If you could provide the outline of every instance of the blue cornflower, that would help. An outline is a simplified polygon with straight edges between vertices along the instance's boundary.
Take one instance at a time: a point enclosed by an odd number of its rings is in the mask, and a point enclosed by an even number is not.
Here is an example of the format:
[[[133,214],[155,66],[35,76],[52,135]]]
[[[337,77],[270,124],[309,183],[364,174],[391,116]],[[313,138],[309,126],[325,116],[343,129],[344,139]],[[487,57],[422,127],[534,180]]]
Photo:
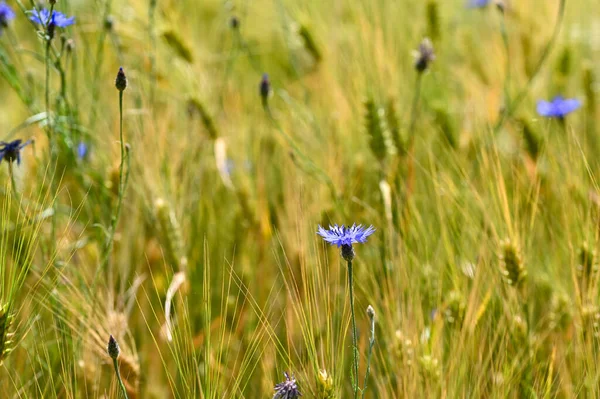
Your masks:
[[[71,25],[75,24],[75,17],[71,17],[69,18],[59,11],[53,10],[51,17],[50,15],[50,11],[46,9],[39,10],[35,9],[31,11],[30,20],[40,25],[45,26],[54,25],[55,27],[64,28]]]
[[[82,160],[86,158],[88,154],[88,145],[84,142],[82,141],[78,143],[77,150],[77,156]]]
[[[550,102],[542,100],[538,101],[537,106],[537,113],[541,116],[553,118],[558,118],[562,119],[568,114],[576,110],[581,107],[581,102],[576,99],[566,99],[561,96],[556,96]]]
[[[375,232],[375,228],[372,226],[365,228],[361,225],[354,224],[350,227],[345,227],[343,224],[340,228],[337,224],[333,226],[329,226],[329,231],[319,225],[317,234],[321,236],[324,240],[332,245],[336,245],[341,248],[342,256],[346,261],[351,262],[354,257],[354,252],[352,246],[355,243],[366,243],[367,237]]]
[[[24,143],[19,139],[13,141],[9,142],[0,141],[0,162],[2,162],[5,158],[7,162],[12,163],[16,159],[19,166],[21,162],[20,150],[31,143],[31,139]]]
[[[11,7],[7,5],[3,0],[1,3],[0,1],[0,34],[2,33],[2,29],[7,27],[10,20],[14,19],[15,18],[15,14]]]
[[[467,6],[467,7],[472,8],[483,8],[487,6],[491,1],[492,0],[470,0]]]
[[[286,380],[283,382],[276,384],[274,388],[275,390],[275,394],[272,399],[296,399],[302,396],[297,385],[296,381],[294,377],[290,377],[288,373],[284,371],[284,375]]]

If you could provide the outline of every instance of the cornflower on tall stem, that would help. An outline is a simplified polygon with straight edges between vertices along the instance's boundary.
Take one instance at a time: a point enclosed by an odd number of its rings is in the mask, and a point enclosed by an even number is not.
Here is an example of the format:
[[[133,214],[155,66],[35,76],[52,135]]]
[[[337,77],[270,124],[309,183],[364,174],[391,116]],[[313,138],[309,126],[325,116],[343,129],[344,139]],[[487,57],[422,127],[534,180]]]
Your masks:
[[[353,261],[355,254],[352,244],[357,243],[365,243],[368,236],[375,232],[375,228],[372,226],[365,228],[361,225],[353,224],[351,227],[339,226],[337,224],[327,230],[320,226],[318,228],[317,234],[321,236],[324,240],[332,245],[337,245],[341,250],[342,258],[347,261],[351,317],[353,337],[353,376],[352,381],[353,387],[354,399],[358,398],[359,383],[358,382],[358,367],[359,363],[358,354],[357,331],[356,326],[354,306],[353,275]]]

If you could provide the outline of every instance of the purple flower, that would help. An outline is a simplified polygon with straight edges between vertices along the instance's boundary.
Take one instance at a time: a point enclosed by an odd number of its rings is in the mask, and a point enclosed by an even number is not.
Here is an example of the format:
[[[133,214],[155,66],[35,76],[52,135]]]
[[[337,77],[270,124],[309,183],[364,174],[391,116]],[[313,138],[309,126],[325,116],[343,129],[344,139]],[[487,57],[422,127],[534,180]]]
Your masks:
[[[20,150],[31,143],[33,141],[29,140],[23,144],[21,139],[16,139],[16,140],[9,142],[0,141],[0,162],[5,159],[7,162],[11,163],[16,160],[19,166],[21,162]]]
[[[339,247],[346,245],[350,246],[355,243],[365,243],[368,236],[372,234],[376,229],[372,226],[365,228],[361,225],[352,224],[352,227],[345,227],[343,224],[340,228],[337,224],[333,226],[329,226],[329,231],[319,225],[317,234],[321,236],[324,240],[332,245],[336,245]]]
[[[45,26],[53,25],[57,27],[64,28],[71,25],[75,24],[75,17],[71,17],[69,18],[60,12],[55,10],[52,12],[52,16],[50,16],[50,11],[46,9],[39,10],[35,9],[31,11],[30,20],[40,25]]]
[[[487,6],[490,2],[492,0],[470,0],[468,4],[467,5],[468,8],[483,8]]]
[[[565,99],[560,96],[556,96],[550,102],[542,100],[538,101],[537,106],[537,113],[541,116],[552,118],[564,118],[568,114],[576,110],[581,107],[581,102],[576,99]]]
[[[302,396],[297,385],[294,376],[290,377],[287,372],[283,372],[286,380],[283,382],[276,384],[274,388],[275,390],[275,394],[272,399],[296,399]]]
[[[1,3],[0,1],[0,34],[2,33],[2,29],[7,27],[10,20],[14,19],[15,18],[15,14],[11,7],[7,5],[3,0]]]

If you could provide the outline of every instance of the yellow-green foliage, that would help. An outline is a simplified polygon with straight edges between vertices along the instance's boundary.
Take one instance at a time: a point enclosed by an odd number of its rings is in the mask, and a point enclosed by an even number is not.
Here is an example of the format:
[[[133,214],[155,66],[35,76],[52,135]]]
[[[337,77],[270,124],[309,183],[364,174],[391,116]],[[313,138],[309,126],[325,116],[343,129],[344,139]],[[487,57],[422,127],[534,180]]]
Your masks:
[[[0,398],[122,398],[106,345],[110,334],[118,339],[120,371],[128,398],[272,398],[286,371],[306,398],[352,398],[353,361],[347,266],[337,249],[316,235],[318,225],[363,223],[377,228],[366,243],[354,244],[353,272],[359,359],[358,384],[364,388],[371,327],[366,306],[376,309],[373,350],[364,398],[600,398],[600,278],[597,255],[600,230],[600,124],[597,98],[599,69],[597,0],[507,1],[504,14],[491,2],[482,9],[467,7],[468,0],[245,1],[197,0],[55,1],[54,9],[76,18],[74,25],[51,32],[29,21],[31,2],[6,0],[16,18],[0,22],[0,141],[35,140],[20,151],[20,165],[3,155],[0,174]],[[581,107],[560,119],[537,114],[537,103],[559,95],[581,101]],[[426,35],[431,38],[436,58],[423,73],[416,72],[414,53]],[[261,105],[260,86],[264,73],[269,83],[268,108]],[[121,92],[114,87],[119,66],[127,76],[127,88]],[[121,160],[120,95],[127,157]],[[119,190],[126,175],[130,177],[123,196]]]

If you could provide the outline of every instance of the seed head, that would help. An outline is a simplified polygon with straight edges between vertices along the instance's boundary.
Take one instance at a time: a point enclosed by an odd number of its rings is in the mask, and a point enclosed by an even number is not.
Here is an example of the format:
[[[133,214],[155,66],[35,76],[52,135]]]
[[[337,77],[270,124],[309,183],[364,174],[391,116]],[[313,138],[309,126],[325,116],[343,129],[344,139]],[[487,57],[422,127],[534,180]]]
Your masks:
[[[115,85],[118,90],[122,92],[123,91],[127,88],[127,80],[126,76],[122,67],[120,67],[115,81]]]
[[[110,31],[113,29],[114,25],[114,19],[112,15],[107,15],[104,21],[104,29],[108,31]]]
[[[371,321],[372,323],[375,317],[375,313],[374,308],[370,305],[369,304],[366,311],[368,316]]]
[[[118,344],[115,338],[111,335],[110,335],[107,347],[107,352],[110,357],[114,360],[118,358],[120,353],[120,349]]]
[[[415,59],[415,67],[418,72],[421,73],[427,70],[430,64],[435,60],[435,56],[433,46],[429,38],[425,38],[420,44],[418,50],[414,53]]]
[[[264,106],[266,107],[268,103],[268,97],[270,93],[271,89],[271,84],[269,79],[269,75],[266,73],[264,73],[261,80],[259,87],[260,94],[263,105]]]
[[[274,388],[275,390],[275,394],[272,399],[296,399],[302,396],[297,385],[294,376],[290,377],[288,373],[284,371],[285,381],[280,383],[276,384]]]
[[[502,262],[502,274],[506,279],[508,284],[514,286],[519,286],[525,278],[527,274],[518,248],[511,240],[505,240],[500,243],[500,258]]]
[[[333,380],[332,376],[328,374],[326,370],[319,370],[317,377],[317,399],[331,399],[335,398]]]

